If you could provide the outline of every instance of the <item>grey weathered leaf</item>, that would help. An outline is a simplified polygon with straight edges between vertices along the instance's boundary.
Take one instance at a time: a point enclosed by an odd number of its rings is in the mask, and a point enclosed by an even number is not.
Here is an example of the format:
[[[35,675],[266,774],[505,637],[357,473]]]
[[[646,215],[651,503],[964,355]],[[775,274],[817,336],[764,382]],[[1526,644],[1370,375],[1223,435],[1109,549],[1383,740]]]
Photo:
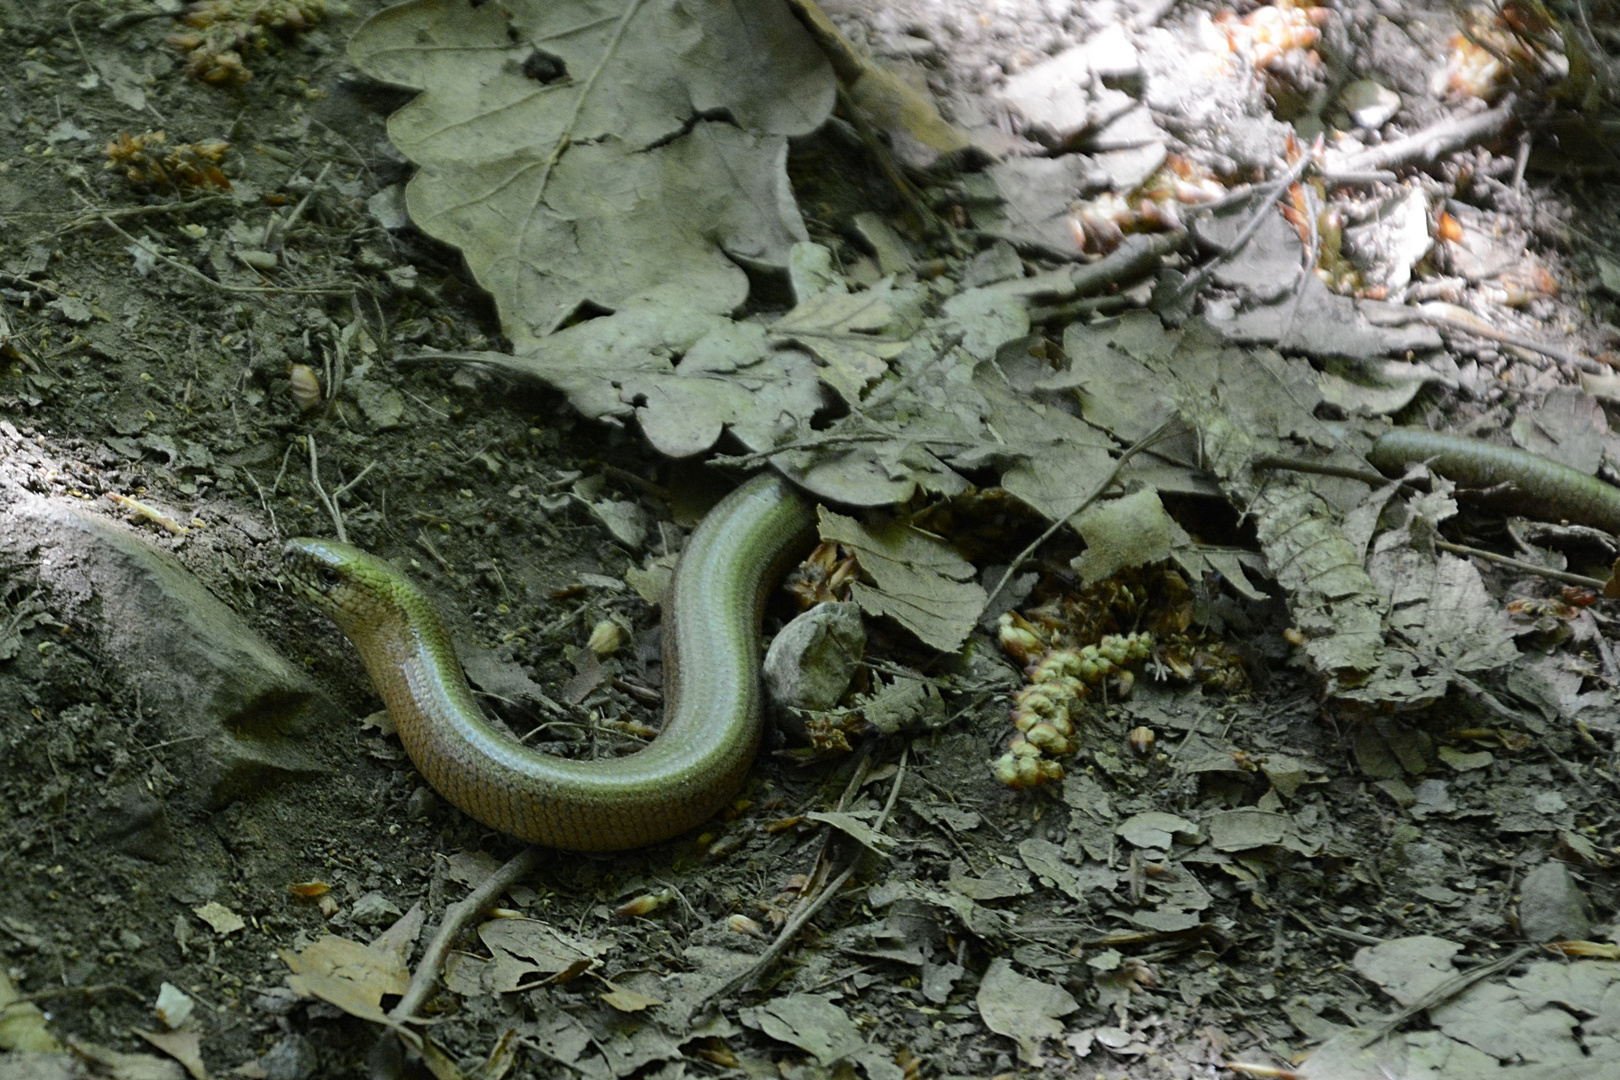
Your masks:
[[[820,377],[850,405],[858,405],[867,387],[888,371],[888,361],[906,349],[906,338],[916,325],[917,298],[912,289],[896,294],[892,279],[886,279],[866,290],[850,294],[839,288],[826,289],[803,300],[769,328],[772,339],[799,344],[821,361]]]
[[[1238,851],[1278,844],[1283,838],[1288,822],[1287,815],[1267,812],[1254,807],[1241,807],[1212,814],[1207,822],[1212,847],[1221,851]]]
[[[521,353],[586,303],[612,310],[653,296],[698,311],[725,312],[738,307],[748,290],[741,264],[785,268],[789,247],[806,235],[785,178],[786,136],[810,132],[829,114],[835,90],[830,69],[803,29],[781,3],[722,5],[666,0],[520,0],[472,7],[458,0],[414,0],[373,15],[350,42],[355,65],[374,77],[424,92],[390,120],[390,137],[421,169],[406,191],[411,216],[425,231],[460,248],[477,278],[495,297],[507,335]]]
[[[874,580],[872,585],[856,582],[851,593],[869,614],[892,616],[925,643],[948,653],[956,650],[972,630],[987,597],[974,579],[975,569],[942,539],[901,524],[872,529],[821,507],[819,532],[824,541],[841,543],[854,550],[861,567]]]
[[[828,824],[856,840],[864,846],[876,853],[887,855],[896,843],[894,839],[874,829],[869,823],[848,812],[826,812],[812,811],[805,815],[807,819]]]
[[[813,1055],[824,1065],[830,1065],[860,1048],[866,1043],[856,1026],[843,1011],[826,996],[810,994],[789,994],[767,1002],[752,1014],[759,1026],[767,1035],[805,1050]]]
[[[1079,1008],[1078,1002],[1062,988],[1024,976],[1014,971],[1008,959],[999,957],[992,961],[982,980],[977,997],[977,1004],[984,1022],[993,1032],[1012,1038],[1017,1045],[1020,1062],[1039,1067],[1046,1062],[1039,1050],[1042,1041],[1062,1034],[1064,1025],[1058,1020]]]
[[[611,317],[589,320],[535,342],[526,354],[481,353],[452,355],[544,381],[567,394],[573,405],[589,418],[636,419],[655,448],[675,458],[706,451],[728,428],[751,449],[771,446],[801,422],[806,424],[823,402],[815,368],[807,355],[791,350],[771,351],[759,325],[733,322],[723,316],[664,306],[644,306],[624,310]]]
[[[1112,501],[1095,504],[1080,515],[1075,526],[1087,543],[1086,550],[1074,560],[1073,566],[1087,585],[1103,580],[1123,570],[1159,561],[1169,556],[1176,531],[1175,524],[1166,511],[1155,489],[1146,488]]]

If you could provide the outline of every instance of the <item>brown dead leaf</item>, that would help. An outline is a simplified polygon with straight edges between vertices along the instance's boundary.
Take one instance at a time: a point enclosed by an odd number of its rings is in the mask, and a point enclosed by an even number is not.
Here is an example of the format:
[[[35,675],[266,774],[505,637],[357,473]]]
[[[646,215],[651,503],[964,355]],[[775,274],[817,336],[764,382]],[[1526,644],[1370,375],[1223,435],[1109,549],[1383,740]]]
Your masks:
[[[132,1029],[138,1035],[152,1045],[177,1060],[195,1080],[208,1080],[208,1073],[200,1055],[201,1034],[195,1030],[152,1033],[141,1029]]]
[[[301,996],[319,998],[354,1016],[380,1023],[389,1023],[381,1007],[383,995],[403,995],[409,987],[409,973],[400,957],[390,950],[378,950],[347,939],[329,936],[321,938],[300,954],[286,948],[277,951],[293,973],[287,979],[287,985]]]
[[[609,991],[599,995],[600,999],[618,1011],[628,1013],[638,1012],[665,1003],[661,1000],[618,985],[605,979],[602,981],[609,987]]]

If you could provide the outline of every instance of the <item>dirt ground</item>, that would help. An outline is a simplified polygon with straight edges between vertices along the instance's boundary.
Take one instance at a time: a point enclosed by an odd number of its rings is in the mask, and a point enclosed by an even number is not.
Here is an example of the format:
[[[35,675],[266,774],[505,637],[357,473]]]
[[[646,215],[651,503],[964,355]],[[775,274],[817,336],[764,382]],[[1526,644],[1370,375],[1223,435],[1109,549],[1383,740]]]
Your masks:
[[[343,53],[370,0],[247,56],[251,82],[216,86],[188,76],[166,4],[0,3],[0,252],[0,451],[7,482],[131,525],[186,567],[313,687],[287,755],[210,787],[184,723],[157,710],[125,654],[103,646],[99,600],[62,607],[23,563],[0,565],[0,960],[60,1036],[143,1054],[163,983],[189,995],[208,1073],[295,1078],[376,1075],[377,1026],[286,990],[286,959],[330,932],[366,943],[422,902],[429,927],[481,872],[522,849],[444,804],[370,717],[380,706],[345,640],[276,583],[281,540],[333,533],[332,491],[351,541],[405,566],[442,606],[492,710],[534,744],[591,757],[623,752],[658,715],[657,611],[623,581],[648,556],[671,552],[729,478],[657,458],[631,430],[581,421],[560,395],[467,366],[410,360],[414,354],[500,348],[500,322],[454,252],[410,228],[396,194],[411,168],[388,142],[384,120],[410,96],[365,80]],[[948,721],[930,734],[870,739],[850,755],[811,759],[773,742],[732,810],[698,835],[615,857],[556,856],[502,901],[597,949],[592,975],[495,994],[439,994],[431,1035],[471,1076],[510,1029],[517,1075],[820,1076],[865,1059],[808,1053],[809,1029],[769,1010],[788,994],[833,999],[882,1060],[860,1066],[874,1080],[1046,1070],[1084,1077],[1215,1076],[1232,1059],[1283,1064],[1340,1028],[1376,1023],[1393,1008],[1349,966],[1357,948],[1423,933],[1461,943],[1483,963],[1519,940],[1518,887],[1549,859],[1570,863],[1599,922],[1620,908],[1614,731],[1581,730],[1526,713],[1510,724],[1460,694],[1417,714],[1354,718],[1322,707],[1314,677],[1291,662],[1284,606],[1209,596],[1250,674],[1235,691],[1140,680],[1135,696],[1099,711],[1066,786],[1015,794],[986,768],[1002,751],[1016,669],[981,632],[962,657],[938,657],[890,625],[871,625],[870,659],[937,680]],[[967,124],[975,95],[1133,8],[1046,2],[979,6],[826,4],[857,45],[931,69],[936,90]],[[901,211],[877,169],[841,140],[816,135],[795,145],[789,164],[815,239],[857,261],[867,256],[848,220],[856,210]],[[1602,180],[1531,175],[1523,213],[1556,265],[1576,268],[1615,207]],[[753,988],[706,1012],[701,980],[762,951],[832,846],[853,880]],[[201,184],[136,183],[106,163],[106,143],[153,128],[175,145],[228,141],[217,185],[206,149],[189,159]],[[1277,807],[1286,787],[1290,833],[1236,854],[1171,841],[1197,812]],[[1035,979],[1070,999],[1010,1023],[1045,1049],[1030,1054],[988,1022],[981,987]],[[876,811],[891,804],[893,849],[864,855],[798,814]],[[610,618],[631,632],[586,696],[575,698],[587,637]],[[588,507],[604,499],[638,504],[655,524],[636,549]],[[1010,514],[979,549],[1023,547],[1040,525]],[[1079,542],[1058,539],[1038,565],[1055,595]],[[307,364],[330,397],[301,412],[289,368]],[[1403,769],[1446,779],[1404,806],[1390,782]],[[601,996],[619,986],[658,999],[664,1011],[621,1008]],[[645,916],[616,913],[625,900],[670,889],[674,899]],[[1227,510],[1194,510],[1211,534],[1245,536]],[[1133,748],[1128,732],[1145,726],[1174,751]],[[1126,821],[1165,833],[1161,844],[1118,833]],[[238,929],[215,926],[213,904],[241,917]],[[1603,309],[1569,317],[1596,335]],[[1456,731],[1491,729],[1459,750]],[[1520,579],[1491,577],[1505,601]],[[1141,852],[1176,849],[1174,868]],[[328,884],[325,901],[291,887]]]

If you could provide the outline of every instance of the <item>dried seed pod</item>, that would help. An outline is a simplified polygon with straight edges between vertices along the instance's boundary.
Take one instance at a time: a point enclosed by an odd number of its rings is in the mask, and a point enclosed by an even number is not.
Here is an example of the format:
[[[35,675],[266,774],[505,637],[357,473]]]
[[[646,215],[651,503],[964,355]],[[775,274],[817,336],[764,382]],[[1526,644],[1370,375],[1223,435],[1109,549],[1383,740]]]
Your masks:
[[[620,917],[636,917],[648,915],[657,910],[673,899],[674,894],[672,889],[665,889],[658,892],[642,894],[620,905],[614,910],[614,914]]]
[[[1132,729],[1128,735],[1128,742],[1131,747],[1138,755],[1145,756],[1152,750],[1156,737],[1154,730],[1146,726],[1139,726]]]
[[[1023,663],[1028,664],[1045,652],[1046,644],[1035,628],[1015,612],[1005,612],[998,619],[998,636],[1003,649]]]
[[[1050,724],[1044,722],[1033,725],[1025,735],[1028,742],[1043,751],[1055,755],[1070,754],[1074,748],[1069,739]]]
[[[586,646],[598,657],[606,656],[616,651],[626,638],[625,629],[614,619],[603,619],[594,626]]]
[[[312,367],[302,364],[294,364],[289,367],[290,394],[294,403],[301,413],[308,413],[320,405],[322,401],[322,395],[319,377]]]

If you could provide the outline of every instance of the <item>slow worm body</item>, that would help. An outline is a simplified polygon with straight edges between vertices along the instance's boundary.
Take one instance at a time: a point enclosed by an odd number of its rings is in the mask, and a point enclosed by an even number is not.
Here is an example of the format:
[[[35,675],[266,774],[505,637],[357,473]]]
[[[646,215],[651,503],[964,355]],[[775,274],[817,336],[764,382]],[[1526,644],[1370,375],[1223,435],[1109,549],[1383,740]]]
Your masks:
[[[425,780],[447,800],[484,824],[527,841],[570,850],[622,850],[665,840],[704,822],[735,793],[753,759],[760,738],[759,621],[765,597],[807,540],[814,519],[810,505],[782,480],[768,474],[748,481],[716,506],[693,533],[677,566],[663,609],[665,723],[648,747],[625,757],[600,760],[565,760],[524,747],[488,721],[472,695],[444,625],[426,597],[390,564],[349,545],[321,539],[295,538],[283,550],[287,577],[300,594],[331,617],[357,648],[373,684],[392,715],[404,747]]]

